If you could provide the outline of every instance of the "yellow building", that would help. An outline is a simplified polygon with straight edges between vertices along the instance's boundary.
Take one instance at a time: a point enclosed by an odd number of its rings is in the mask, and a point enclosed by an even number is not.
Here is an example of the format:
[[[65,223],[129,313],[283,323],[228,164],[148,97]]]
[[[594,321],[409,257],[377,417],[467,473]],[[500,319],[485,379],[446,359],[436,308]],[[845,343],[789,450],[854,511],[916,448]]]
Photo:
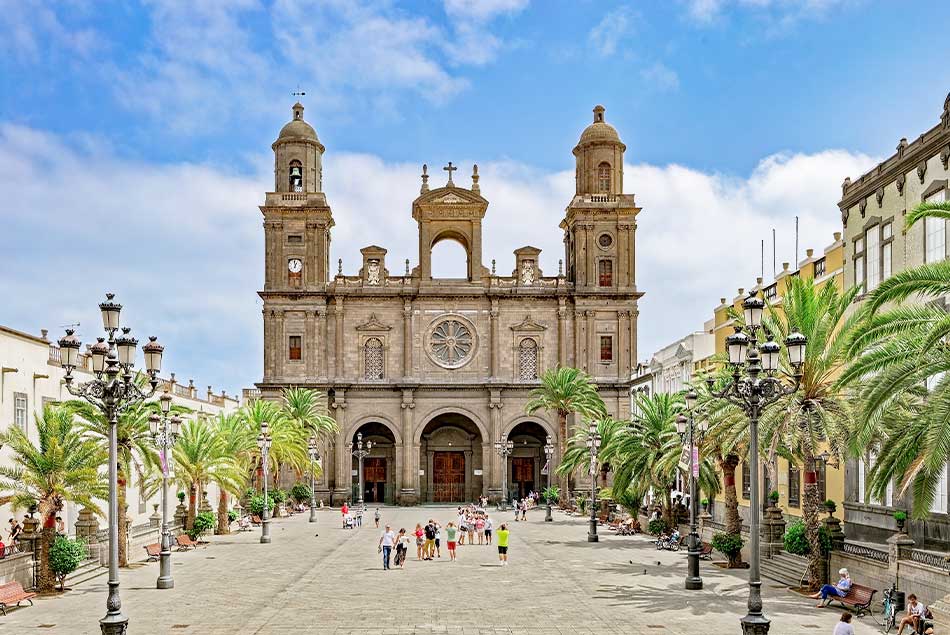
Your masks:
[[[841,290],[844,286],[844,271],[843,267],[844,243],[840,232],[834,232],[834,241],[819,254],[815,254],[813,249],[807,249],[805,257],[794,270],[790,269],[790,263],[783,263],[783,269],[772,282],[765,284],[762,278],[757,278],[754,286],[750,288],[739,288],[736,296],[731,299],[721,297],[719,306],[715,307],[712,329],[717,357],[724,357],[726,353],[725,337],[735,332],[729,309],[741,314],[741,304],[753,290],[771,305],[780,306],[789,280],[799,276],[822,283],[834,284]],[[777,484],[770,482],[769,470],[763,469],[762,483],[763,505],[769,492],[777,490],[780,496],[779,505],[787,516],[802,517],[803,485],[800,466],[790,466],[786,459],[779,457],[776,466]],[[837,467],[820,463],[817,468],[821,500],[831,499],[838,504],[839,509],[843,509],[844,493],[844,466]],[[748,463],[743,460],[737,469],[736,484],[741,516],[748,520],[750,481]],[[721,493],[711,510],[715,520],[721,521],[724,507],[724,499]]]

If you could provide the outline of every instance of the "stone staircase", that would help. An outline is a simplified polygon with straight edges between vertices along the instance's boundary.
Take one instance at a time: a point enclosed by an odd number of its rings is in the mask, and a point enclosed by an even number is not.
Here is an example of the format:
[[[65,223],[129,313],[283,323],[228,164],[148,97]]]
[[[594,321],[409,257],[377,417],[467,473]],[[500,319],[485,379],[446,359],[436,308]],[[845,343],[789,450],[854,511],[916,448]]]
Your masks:
[[[761,573],[763,577],[780,583],[786,586],[797,587],[802,584],[807,584],[807,576],[804,583],[801,578],[806,572],[808,562],[806,558],[781,552],[770,557],[762,559],[760,563]]]
[[[72,573],[67,576],[66,581],[66,586],[72,588],[86,582],[107,574],[108,568],[101,565],[98,559],[87,559]]]

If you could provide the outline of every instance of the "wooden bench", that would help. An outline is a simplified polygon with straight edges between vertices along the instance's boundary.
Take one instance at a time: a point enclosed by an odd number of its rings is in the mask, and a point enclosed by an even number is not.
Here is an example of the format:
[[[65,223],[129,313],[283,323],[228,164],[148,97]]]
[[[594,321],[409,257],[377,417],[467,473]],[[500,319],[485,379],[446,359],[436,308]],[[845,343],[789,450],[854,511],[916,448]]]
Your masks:
[[[36,593],[26,592],[18,581],[12,581],[7,583],[0,585],[0,611],[5,617],[7,608],[14,607],[18,607],[22,601],[29,601],[30,605],[33,606],[32,598],[36,597]]]
[[[262,523],[260,516],[256,515],[252,515],[251,517],[251,521],[252,525],[256,526],[260,526]]]
[[[710,559],[711,561],[712,556],[713,548],[711,544],[706,542],[702,542],[701,544],[699,556],[702,559]]]
[[[176,542],[179,551],[183,551],[189,548],[196,549],[198,545],[198,543],[194,541],[186,534],[181,534],[176,537]]]
[[[147,561],[155,561],[159,560],[161,552],[161,543],[154,543],[143,546],[147,554]]]
[[[863,615],[871,612],[871,606],[876,589],[861,585],[852,583],[850,590],[846,596],[828,596],[828,606],[833,601],[838,603],[856,613],[859,617]]]

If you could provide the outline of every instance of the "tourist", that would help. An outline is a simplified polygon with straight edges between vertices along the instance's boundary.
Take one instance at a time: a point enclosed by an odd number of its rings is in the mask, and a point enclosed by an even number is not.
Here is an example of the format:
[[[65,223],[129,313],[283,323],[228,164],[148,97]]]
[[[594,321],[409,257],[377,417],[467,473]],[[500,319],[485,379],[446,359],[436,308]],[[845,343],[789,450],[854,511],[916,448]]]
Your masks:
[[[486,514],[485,516],[484,529],[483,531],[485,536],[486,544],[491,545],[492,543],[492,535],[493,523],[490,517]]]
[[[441,558],[440,546],[441,544],[441,535],[442,529],[440,524],[437,521],[435,524],[435,543],[436,557]]]
[[[10,539],[10,543],[14,550],[15,551],[19,551],[19,547],[20,537],[23,530],[21,525],[12,517],[9,521],[10,530],[7,532]]]
[[[55,518],[56,526],[56,534],[63,537],[67,536],[67,531],[65,523],[62,518],[62,517],[57,515]]]
[[[397,539],[397,563],[401,569],[404,569],[407,558],[408,552],[413,541],[410,535],[404,529],[400,529],[400,533]]]
[[[363,510],[361,506],[360,508],[357,508],[355,516],[355,527],[361,527],[363,514]]]
[[[383,556],[383,562],[384,570],[390,570],[390,556],[395,540],[395,536],[389,525],[386,525],[383,533],[380,538],[378,548],[378,552],[382,552]]]
[[[810,596],[813,599],[820,599],[820,602],[815,606],[822,609],[826,604],[829,597],[845,597],[850,590],[852,582],[850,578],[848,570],[842,567],[839,571],[840,579],[836,585],[824,584],[818,592]]]
[[[447,524],[446,531],[447,547],[450,557],[450,561],[456,561],[456,545],[457,529],[451,521]]]
[[[926,610],[923,604],[919,602],[916,594],[911,594],[907,596],[908,603],[906,608],[907,614],[901,620],[898,627],[897,635],[902,635],[904,631],[905,626],[910,626],[913,633],[918,633],[920,620],[924,617]]]
[[[475,527],[478,538],[478,544],[481,545],[483,544],[484,536],[484,529],[485,523],[483,514],[479,514],[476,519],[475,523]]]
[[[423,552],[423,560],[432,560],[435,552],[435,541],[436,531],[435,524],[433,519],[429,519],[428,523],[425,525],[424,530],[425,542]]]
[[[508,557],[509,531],[506,523],[502,523],[497,533],[498,542],[497,540],[499,559],[501,566],[506,566],[508,563]]]
[[[377,528],[379,527],[380,517],[381,517],[379,508],[377,507],[375,510],[374,517],[375,527]]]
[[[459,515],[458,521],[459,531],[459,536],[458,545],[464,545],[466,536],[467,528],[467,524],[466,517],[464,513]]]
[[[424,541],[424,532],[420,523],[417,523],[414,534],[416,538],[417,554],[417,560],[420,561],[422,560]]]
[[[347,523],[349,512],[349,507],[347,501],[344,501],[343,505],[342,505],[341,509],[343,524],[343,528],[347,528],[348,523]]]
[[[466,518],[466,528],[468,536],[468,541],[471,546],[475,544],[474,534],[475,530],[475,520],[474,516],[470,514]]]
[[[845,611],[841,616],[839,621],[834,628],[833,635],[854,635],[855,632],[853,626],[851,625],[852,615],[850,612]]]
[[[526,514],[528,507],[528,499],[526,498],[521,500],[521,520],[526,522]]]

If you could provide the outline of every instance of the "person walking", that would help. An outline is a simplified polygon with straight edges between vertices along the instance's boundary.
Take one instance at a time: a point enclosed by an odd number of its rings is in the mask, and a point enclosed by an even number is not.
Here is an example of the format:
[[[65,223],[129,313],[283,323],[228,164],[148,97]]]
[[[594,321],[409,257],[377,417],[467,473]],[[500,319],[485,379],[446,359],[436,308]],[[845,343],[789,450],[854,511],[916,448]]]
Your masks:
[[[342,518],[343,524],[343,528],[346,528],[347,524],[347,517],[349,512],[349,508],[348,504],[345,500],[341,508]]]
[[[396,548],[395,565],[403,569],[405,568],[405,564],[409,548],[412,542],[411,538],[407,534],[405,529],[401,527],[396,539]]]
[[[395,536],[389,525],[386,525],[383,533],[380,538],[378,548],[378,552],[382,552],[383,558],[383,566],[384,570],[390,570],[390,556],[395,540]]]
[[[528,507],[528,499],[526,498],[521,500],[521,520],[526,522],[526,514]]]
[[[447,525],[446,530],[447,548],[449,553],[450,559],[452,562],[456,561],[456,545],[457,529],[451,520]]]
[[[845,611],[841,616],[839,621],[834,628],[833,635],[854,635],[855,633],[853,626],[851,625],[852,615],[850,612]]]
[[[441,543],[442,529],[441,525],[437,522],[435,522],[435,550],[437,558],[441,558],[441,553],[440,549]]]
[[[414,534],[416,538],[417,556],[417,561],[421,561],[423,556],[424,536],[424,531],[420,523],[417,523]]]
[[[504,522],[499,528],[497,535],[498,540],[497,541],[500,566],[507,566],[508,562],[509,531],[507,526]]]
[[[374,516],[375,528],[379,528],[380,517],[381,517],[379,508],[377,507],[375,510]]]
[[[423,560],[432,560],[435,552],[435,543],[436,531],[435,524],[433,519],[430,519],[424,528],[425,541],[423,551]]]

